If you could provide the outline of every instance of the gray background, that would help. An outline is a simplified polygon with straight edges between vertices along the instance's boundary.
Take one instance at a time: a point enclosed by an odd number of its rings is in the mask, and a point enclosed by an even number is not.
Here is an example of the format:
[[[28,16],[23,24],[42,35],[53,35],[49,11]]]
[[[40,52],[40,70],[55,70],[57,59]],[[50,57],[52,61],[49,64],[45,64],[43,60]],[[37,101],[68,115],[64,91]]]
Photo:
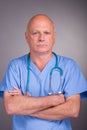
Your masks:
[[[54,22],[56,26],[57,37],[55,46],[54,47],[55,52],[61,55],[67,56],[72,58],[77,62],[87,80],[87,62],[86,58],[87,54],[87,4],[86,0],[23,0],[3,0],[1,1],[0,2],[0,81],[1,81],[4,75],[7,66],[9,62],[12,58],[18,57],[25,54],[26,53],[28,53],[28,46],[27,46],[24,34],[25,33],[26,25],[30,17],[38,13],[42,13],[46,14],[53,19]],[[87,100],[82,102],[80,114],[78,118],[79,119],[71,119],[73,130],[87,130]],[[12,130],[12,128],[11,123],[12,125],[11,119],[12,117],[7,115],[5,112],[3,105],[3,101],[1,99],[0,102],[0,130]]]

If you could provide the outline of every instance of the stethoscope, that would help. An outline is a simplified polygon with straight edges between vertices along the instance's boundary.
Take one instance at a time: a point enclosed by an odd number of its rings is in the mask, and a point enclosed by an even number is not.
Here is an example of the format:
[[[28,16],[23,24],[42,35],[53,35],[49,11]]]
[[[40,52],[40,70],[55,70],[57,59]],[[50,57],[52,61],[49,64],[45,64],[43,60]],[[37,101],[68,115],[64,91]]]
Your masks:
[[[50,74],[49,86],[49,90],[48,95],[53,95],[54,94],[52,88],[52,82],[51,84],[52,79],[52,75],[54,71],[58,71],[59,74],[60,72],[60,81],[58,89],[58,92],[55,94],[61,94],[62,93],[61,88],[62,90],[62,81],[63,71],[58,65],[58,58],[56,54],[57,53],[52,52],[56,59],[56,61],[55,66],[51,69]],[[29,89],[30,75],[30,55],[29,53],[28,60],[28,72],[27,76],[26,89],[26,93],[29,93]]]

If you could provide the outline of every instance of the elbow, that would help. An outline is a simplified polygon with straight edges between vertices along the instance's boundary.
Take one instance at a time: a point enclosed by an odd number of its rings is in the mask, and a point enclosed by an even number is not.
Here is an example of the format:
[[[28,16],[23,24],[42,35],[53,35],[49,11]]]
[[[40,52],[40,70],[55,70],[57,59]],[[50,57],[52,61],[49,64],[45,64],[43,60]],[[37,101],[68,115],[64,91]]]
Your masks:
[[[70,112],[72,112],[71,115],[72,118],[77,118],[79,115],[79,109],[74,109]]]
[[[76,95],[72,97],[71,96],[69,101],[69,105],[70,115],[71,113],[70,117],[73,118],[77,118],[79,116],[80,106],[80,95]],[[72,98],[72,99],[71,100],[71,98]]]
[[[6,113],[9,115],[13,115],[14,114],[12,110],[9,108],[5,107]]]
[[[72,117],[75,118],[77,118],[79,116],[79,112],[74,112]]]
[[[6,104],[5,106],[5,110],[8,115],[13,115],[14,113],[15,115],[14,110],[11,104]]]
[[[13,113],[9,110],[6,109],[6,113],[9,115],[13,115]]]

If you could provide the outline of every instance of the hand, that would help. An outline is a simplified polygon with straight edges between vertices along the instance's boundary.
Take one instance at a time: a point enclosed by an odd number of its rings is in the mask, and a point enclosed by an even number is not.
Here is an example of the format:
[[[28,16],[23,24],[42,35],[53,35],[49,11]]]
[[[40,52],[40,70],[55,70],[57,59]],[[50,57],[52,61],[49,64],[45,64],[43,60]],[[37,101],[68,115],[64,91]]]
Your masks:
[[[28,92],[24,95],[29,96],[30,96],[32,95]]]
[[[17,86],[13,86],[14,90],[9,91],[10,95],[14,96],[17,95],[22,95],[21,91]]]
[[[20,89],[16,86],[13,86],[14,90],[9,91],[10,95],[14,96],[17,95],[22,95],[22,93]],[[29,92],[28,92],[24,95],[28,96],[31,96]]]
[[[63,94],[57,94],[59,95],[55,94],[57,95],[51,95],[50,98],[51,102],[53,106],[58,106],[56,105],[63,104],[65,101],[65,99]]]

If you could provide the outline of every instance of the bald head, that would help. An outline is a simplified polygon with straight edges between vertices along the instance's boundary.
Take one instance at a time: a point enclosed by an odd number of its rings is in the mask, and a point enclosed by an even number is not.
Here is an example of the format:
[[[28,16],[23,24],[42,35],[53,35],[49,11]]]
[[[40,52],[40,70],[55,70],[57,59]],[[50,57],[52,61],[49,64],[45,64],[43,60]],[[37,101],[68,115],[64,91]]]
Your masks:
[[[34,16],[29,20],[26,31],[27,34],[31,28],[31,26],[35,26],[34,25],[37,21],[37,25],[38,24],[42,22],[46,22],[51,25],[53,29],[55,29],[53,21],[46,15],[42,14],[38,14]]]

